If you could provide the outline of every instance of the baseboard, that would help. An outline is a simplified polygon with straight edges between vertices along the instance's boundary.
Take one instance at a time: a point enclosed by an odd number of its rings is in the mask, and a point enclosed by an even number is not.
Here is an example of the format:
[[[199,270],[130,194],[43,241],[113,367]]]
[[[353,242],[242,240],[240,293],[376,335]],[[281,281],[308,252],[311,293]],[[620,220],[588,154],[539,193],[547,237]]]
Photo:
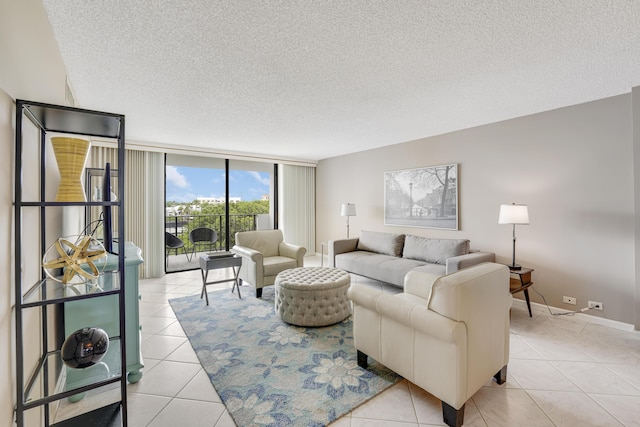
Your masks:
[[[591,315],[584,313],[576,313],[574,317],[583,321],[624,331],[631,332],[638,332],[640,335],[640,331],[636,331],[634,325],[600,317]],[[531,302],[532,308],[536,307],[538,309],[548,312],[546,304]],[[526,309],[526,301],[515,297],[513,300],[514,305],[520,305]],[[552,312],[559,312],[563,313],[570,312],[570,310],[549,306]]]

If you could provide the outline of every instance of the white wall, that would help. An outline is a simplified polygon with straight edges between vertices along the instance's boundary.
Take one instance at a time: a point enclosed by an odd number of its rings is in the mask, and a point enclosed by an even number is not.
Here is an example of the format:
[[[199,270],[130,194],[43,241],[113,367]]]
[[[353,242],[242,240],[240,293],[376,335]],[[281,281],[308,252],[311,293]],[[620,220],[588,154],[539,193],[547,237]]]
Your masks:
[[[12,306],[13,297],[12,286],[13,282],[11,272],[12,268],[9,255],[13,252],[12,239],[8,237],[13,235],[12,220],[12,194],[11,179],[3,179],[0,185],[0,234],[6,237],[0,240],[0,253],[7,254],[0,258],[0,377],[5,379],[0,386],[0,425],[11,426],[14,400],[13,386],[14,382],[6,379],[15,378],[12,367],[12,343],[13,317]],[[13,105],[12,101],[4,92],[0,91],[0,145],[2,152],[0,156],[0,176],[7,177],[13,176],[12,162],[10,153],[12,145],[13,132],[12,119]]]
[[[635,212],[640,212],[640,87],[634,87],[632,90],[632,105],[633,125],[634,133],[633,137],[634,157],[634,202]],[[636,276],[635,283],[635,329],[640,331],[640,281],[637,276],[637,272],[640,272],[640,214],[636,214],[635,217],[635,265]]]
[[[635,289],[633,136],[631,98],[628,94],[429,138],[320,161],[317,170],[317,242],[345,237],[345,219],[339,215],[341,203],[348,201],[357,205],[358,216],[351,218],[351,235],[356,236],[363,229],[448,238],[469,238],[473,249],[496,252],[498,262],[509,263],[511,256],[512,226],[497,224],[499,204],[512,202],[528,204],[532,225],[517,227],[517,262],[533,268],[534,287],[545,296],[550,305],[567,309],[576,308],[562,303],[562,295],[577,297],[577,308],[587,306],[587,300],[602,301],[605,311],[588,313],[629,324],[634,324],[634,295]],[[450,163],[459,163],[459,195],[460,231],[383,226],[383,173],[387,171]],[[543,302],[534,292],[530,292],[533,301]]]
[[[65,104],[64,90],[66,71],[40,1],[36,0],[0,1],[0,176],[5,177],[0,184],[0,234],[6,238],[0,239],[0,311],[0,378],[4,378],[0,383],[0,426],[13,426],[14,389],[13,358],[13,283],[11,255],[13,251],[13,243],[9,236],[13,236],[12,208],[13,192],[13,173],[14,121],[15,109],[14,100],[18,98],[58,104]],[[35,319],[26,318],[27,326]],[[48,218],[55,221],[60,218]]]

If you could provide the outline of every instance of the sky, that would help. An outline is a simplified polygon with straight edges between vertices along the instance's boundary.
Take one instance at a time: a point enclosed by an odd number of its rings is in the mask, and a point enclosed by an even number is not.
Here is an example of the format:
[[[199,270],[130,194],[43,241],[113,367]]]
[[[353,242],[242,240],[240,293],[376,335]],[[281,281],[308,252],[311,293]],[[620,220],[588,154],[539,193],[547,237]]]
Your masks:
[[[166,165],[166,200],[184,203],[193,201],[199,197],[225,197],[225,170],[219,169],[196,168]],[[270,174],[266,172],[261,172],[237,170],[230,170],[230,197],[240,197],[242,201],[260,200],[262,196],[269,194]]]

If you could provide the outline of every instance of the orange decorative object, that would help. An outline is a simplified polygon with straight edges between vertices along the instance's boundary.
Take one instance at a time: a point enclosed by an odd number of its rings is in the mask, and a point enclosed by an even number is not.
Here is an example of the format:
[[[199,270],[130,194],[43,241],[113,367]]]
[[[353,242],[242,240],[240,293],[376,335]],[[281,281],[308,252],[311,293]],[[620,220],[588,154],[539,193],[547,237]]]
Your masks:
[[[85,164],[90,146],[90,142],[84,139],[65,137],[52,137],[51,141],[61,177],[61,179],[55,201],[62,202],[86,202],[85,192],[82,183],[82,174]]]

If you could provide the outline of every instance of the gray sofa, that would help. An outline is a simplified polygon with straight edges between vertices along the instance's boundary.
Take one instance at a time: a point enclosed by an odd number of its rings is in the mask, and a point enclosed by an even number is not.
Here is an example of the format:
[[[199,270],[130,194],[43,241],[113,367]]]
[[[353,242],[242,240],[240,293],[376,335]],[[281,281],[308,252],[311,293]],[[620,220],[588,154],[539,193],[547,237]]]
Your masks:
[[[409,235],[367,231],[362,231],[360,238],[355,238],[329,241],[328,247],[329,265],[356,274],[391,284],[401,288],[404,284],[404,277],[410,271],[421,271],[439,275],[445,275],[476,264],[495,261],[495,253],[470,251],[468,239],[435,239]]]

